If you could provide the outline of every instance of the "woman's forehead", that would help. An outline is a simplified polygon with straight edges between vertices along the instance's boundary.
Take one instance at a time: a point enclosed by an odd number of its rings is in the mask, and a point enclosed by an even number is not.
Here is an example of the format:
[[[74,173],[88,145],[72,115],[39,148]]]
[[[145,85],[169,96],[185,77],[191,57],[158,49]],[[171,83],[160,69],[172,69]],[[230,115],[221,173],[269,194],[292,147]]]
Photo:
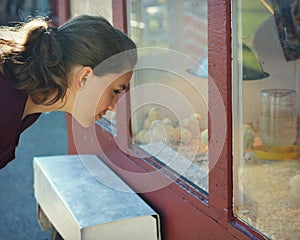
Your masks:
[[[106,85],[108,88],[108,86],[113,87],[117,87],[122,89],[126,89],[132,76],[132,72],[125,72],[127,73],[119,74],[115,73],[111,74],[108,74],[104,76],[94,76],[95,80],[94,83],[98,85],[99,84],[103,86]]]
[[[115,83],[120,85],[124,85],[126,86],[129,82],[132,77],[132,73],[133,75],[132,71],[129,71],[122,74],[118,74],[120,75],[115,76],[115,80],[114,81]]]

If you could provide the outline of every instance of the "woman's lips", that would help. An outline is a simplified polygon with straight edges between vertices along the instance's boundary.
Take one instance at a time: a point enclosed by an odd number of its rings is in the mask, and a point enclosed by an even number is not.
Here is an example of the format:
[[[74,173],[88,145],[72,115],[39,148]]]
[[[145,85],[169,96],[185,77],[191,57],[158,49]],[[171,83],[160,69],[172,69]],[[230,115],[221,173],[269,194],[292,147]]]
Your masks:
[[[104,112],[100,113],[97,115],[95,117],[96,120],[100,120],[106,113],[107,112]]]
[[[102,118],[102,114],[99,114],[95,116],[95,120],[100,120]]]

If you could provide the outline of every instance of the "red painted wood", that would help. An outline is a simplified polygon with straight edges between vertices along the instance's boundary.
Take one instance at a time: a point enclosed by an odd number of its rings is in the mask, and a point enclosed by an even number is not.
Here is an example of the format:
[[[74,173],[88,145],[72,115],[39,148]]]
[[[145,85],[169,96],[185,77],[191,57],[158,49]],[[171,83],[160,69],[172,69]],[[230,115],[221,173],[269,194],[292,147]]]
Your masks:
[[[211,167],[209,178],[209,188],[211,215],[223,222],[227,222],[232,214],[232,156],[232,147],[231,118],[232,115],[231,90],[231,6],[230,1],[224,0],[216,0],[212,1],[208,1],[208,48],[209,74],[210,78],[209,85],[209,99],[208,104],[210,111],[210,131],[226,132],[225,143],[218,138],[211,139],[209,149],[209,157],[210,163],[214,163]],[[222,115],[222,107],[225,107],[226,115]],[[217,128],[222,125],[225,120],[226,123],[225,128]],[[222,150],[220,155],[215,154],[220,147]]]
[[[127,17],[126,0],[112,0],[113,20],[113,25],[124,32],[128,32],[127,25]]]
[[[172,183],[166,187],[149,192],[139,194],[147,203],[151,205],[154,210],[158,212],[161,218],[163,240],[178,240],[187,239],[191,240],[202,239],[248,239],[245,235],[229,225],[222,225],[217,221],[208,216],[208,207],[193,196],[188,193],[183,191],[176,183]],[[139,190],[156,185],[157,183],[166,181],[166,177],[162,174],[160,178],[149,176],[148,173],[154,170],[149,164],[142,167],[125,154],[119,149],[113,136],[107,131],[99,126],[94,129],[86,129],[79,126],[73,126],[73,130],[75,130],[76,144],[72,141],[69,143],[71,147],[70,152],[75,153],[80,147],[81,151],[78,153],[85,154],[96,154],[110,167],[130,185],[135,191],[140,192]],[[91,136],[95,130],[99,139],[96,144],[90,144],[90,140],[85,136]],[[146,177],[140,177],[131,173],[144,173]],[[231,227],[232,231],[227,230]],[[194,197],[194,201],[190,200]]]
[[[233,163],[232,154],[232,110],[232,69],[231,29],[231,1],[223,0],[208,0],[208,47],[209,85],[209,98],[208,103],[210,114],[209,130],[210,134],[209,159],[210,163],[209,186],[209,215],[225,227],[227,225],[227,230],[235,235],[237,228],[252,239],[264,239],[264,237],[252,229],[247,225],[241,222],[233,216],[233,171],[232,167]],[[212,138],[211,133],[213,130],[226,135],[224,142],[217,138]],[[222,115],[223,107],[226,114]],[[219,126],[224,126],[225,121],[226,127],[222,128]],[[232,228],[231,224],[237,227]],[[218,154],[221,147],[222,151]],[[219,96],[222,98],[221,102]]]
[[[67,21],[68,20],[70,15],[69,12],[69,1],[67,0],[57,0],[57,4],[58,18],[59,18],[58,20],[58,24],[60,25]]]
[[[57,26],[58,26],[57,18],[58,18],[57,4],[57,0],[51,0],[49,1],[51,8],[51,17],[54,25]]]

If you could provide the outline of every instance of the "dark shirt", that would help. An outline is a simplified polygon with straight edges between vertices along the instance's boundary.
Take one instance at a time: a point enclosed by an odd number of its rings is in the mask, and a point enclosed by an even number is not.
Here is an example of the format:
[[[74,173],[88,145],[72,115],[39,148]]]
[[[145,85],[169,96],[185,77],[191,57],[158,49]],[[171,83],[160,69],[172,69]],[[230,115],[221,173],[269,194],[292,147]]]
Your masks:
[[[4,167],[11,161],[15,158],[15,151],[19,141],[20,134],[33,123],[37,120],[41,113],[33,114],[29,115],[22,119],[23,114],[27,98],[27,93],[14,89],[9,81],[10,80],[0,74],[0,169]]]

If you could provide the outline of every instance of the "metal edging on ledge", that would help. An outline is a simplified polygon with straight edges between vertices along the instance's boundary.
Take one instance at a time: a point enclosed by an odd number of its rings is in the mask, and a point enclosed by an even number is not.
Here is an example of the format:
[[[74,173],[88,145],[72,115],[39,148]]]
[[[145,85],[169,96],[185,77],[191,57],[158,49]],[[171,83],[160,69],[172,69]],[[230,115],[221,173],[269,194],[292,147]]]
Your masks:
[[[83,239],[107,239],[114,240],[121,239],[136,240],[143,239],[145,240],[160,239],[160,222],[158,214],[149,206],[118,176],[112,171],[95,155],[67,155],[63,156],[34,157],[34,190],[38,206],[42,209],[47,218],[64,239],[76,240]]]

